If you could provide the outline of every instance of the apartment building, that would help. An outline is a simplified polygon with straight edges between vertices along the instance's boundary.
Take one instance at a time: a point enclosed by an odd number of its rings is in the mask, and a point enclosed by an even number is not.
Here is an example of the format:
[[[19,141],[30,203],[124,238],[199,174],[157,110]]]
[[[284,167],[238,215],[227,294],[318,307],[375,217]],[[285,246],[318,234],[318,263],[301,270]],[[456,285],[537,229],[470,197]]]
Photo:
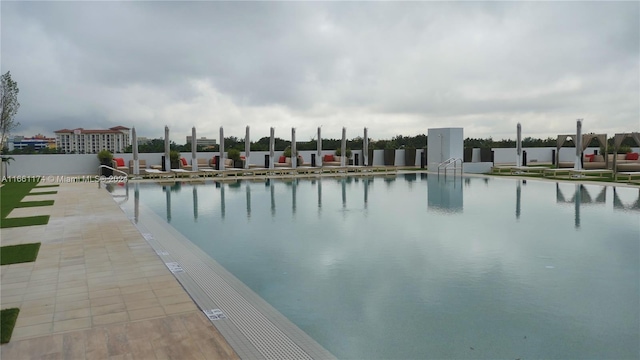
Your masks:
[[[131,144],[130,133],[130,129],[123,126],[117,126],[104,130],[89,130],[81,128],[71,129],[64,129],[55,131],[56,137],[56,147],[65,153],[73,153],[84,154],[97,153],[105,148],[113,153],[119,153],[124,152],[125,148]]]

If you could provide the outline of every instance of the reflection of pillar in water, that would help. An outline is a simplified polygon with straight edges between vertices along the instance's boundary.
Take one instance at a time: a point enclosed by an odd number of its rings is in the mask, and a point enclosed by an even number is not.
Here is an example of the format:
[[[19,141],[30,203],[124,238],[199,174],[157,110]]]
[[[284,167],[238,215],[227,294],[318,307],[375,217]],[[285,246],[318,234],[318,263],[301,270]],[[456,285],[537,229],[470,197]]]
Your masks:
[[[225,198],[225,188],[224,184],[221,184],[220,188],[221,202],[220,200],[221,208],[221,217],[224,218],[225,216],[226,209]]]
[[[320,178],[317,183],[318,195],[318,208],[320,209],[322,206],[322,181]]]
[[[292,213],[296,214],[295,213],[296,211],[297,199],[297,179],[293,179],[292,184]]]
[[[139,185],[136,181],[134,188],[134,219],[135,223],[138,223],[139,217]]]
[[[346,207],[346,179],[343,178],[341,181],[342,199],[343,208]]]
[[[193,186],[193,207],[194,219],[197,220],[198,216],[198,197],[197,190],[196,186]],[[197,160],[196,161],[197,163]]]
[[[368,202],[368,193],[369,183],[369,179],[364,179],[364,207],[367,208]]]
[[[270,193],[271,207],[271,211],[272,215],[275,215],[276,206],[275,201],[275,188],[273,183],[271,183],[270,186]]]
[[[171,194],[170,187],[168,186],[163,186],[166,196],[166,211],[167,221],[170,222],[171,220]]]
[[[247,218],[250,218],[251,214],[251,193],[249,184],[247,184],[246,189],[246,202]]]
[[[521,181],[519,180],[517,181],[516,198],[516,218],[518,219],[520,218],[521,210]]]
[[[575,227],[578,228],[580,227],[580,207],[582,198],[582,194],[581,190],[582,186],[581,184],[576,184],[575,186],[576,188],[574,197],[575,211]]]

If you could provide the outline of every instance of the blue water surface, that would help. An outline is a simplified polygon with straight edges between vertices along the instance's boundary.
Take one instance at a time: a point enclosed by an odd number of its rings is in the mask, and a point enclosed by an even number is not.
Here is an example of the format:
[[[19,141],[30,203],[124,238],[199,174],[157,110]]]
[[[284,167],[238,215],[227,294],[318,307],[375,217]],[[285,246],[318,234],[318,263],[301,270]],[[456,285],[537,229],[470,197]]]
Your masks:
[[[640,357],[640,189],[634,188],[502,179],[441,177],[423,174],[409,174],[390,177],[298,179],[199,184],[179,183],[173,185],[139,184],[138,198],[338,358],[349,359],[508,358],[591,359]],[[124,205],[133,214],[133,200]]]

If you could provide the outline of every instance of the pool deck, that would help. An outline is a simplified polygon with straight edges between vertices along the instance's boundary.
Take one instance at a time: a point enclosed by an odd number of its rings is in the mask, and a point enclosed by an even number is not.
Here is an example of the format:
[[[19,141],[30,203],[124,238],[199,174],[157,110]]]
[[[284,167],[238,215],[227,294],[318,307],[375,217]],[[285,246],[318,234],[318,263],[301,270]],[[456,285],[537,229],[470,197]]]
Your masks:
[[[54,206],[17,209],[20,213],[8,217],[50,214],[51,218],[47,225],[1,229],[1,245],[42,242],[36,262],[1,266],[1,308],[19,307],[20,311],[11,341],[0,347],[0,359],[48,358],[52,359],[167,359],[171,358],[218,359],[233,359],[238,357],[226,340],[201,311],[137,229],[121,210],[109,193],[93,184],[75,183],[47,189],[59,191],[56,195],[45,195],[55,200]]]

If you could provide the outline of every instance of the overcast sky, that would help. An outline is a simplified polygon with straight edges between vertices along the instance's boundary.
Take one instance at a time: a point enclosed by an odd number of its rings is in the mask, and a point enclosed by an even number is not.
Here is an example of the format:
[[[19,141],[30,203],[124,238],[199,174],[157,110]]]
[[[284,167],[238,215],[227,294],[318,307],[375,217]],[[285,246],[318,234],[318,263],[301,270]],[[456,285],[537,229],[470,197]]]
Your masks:
[[[310,140],[321,125],[324,137],[339,138],[344,125],[349,139],[361,135],[365,125],[373,139],[418,135],[438,127],[464,127],[464,137],[515,138],[516,124],[522,122],[523,136],[543,137],[575,132],[575,119],[584,118],[583,132],[617,132],[640,131],[640,2],[618,2],[21,2],[1,1],[1,71],[10,71],[20,90],[21,107],[16,119],[23,124],[13,134],[33,135],[38,132],[48,135],[61,128],[101,129],[119,125],[136,128],[139,136],[163,137],[165,124],[170,127],[172,140],[182,144],[194,125],[199,135],[217,139],[220,125],[225,127],[225,135],[243,138],[245,125],[251,125],[253,141],[269,135],[269,126],[276,127],[276,136],[289,139],[292,126],[297,128],[298,141]]]

